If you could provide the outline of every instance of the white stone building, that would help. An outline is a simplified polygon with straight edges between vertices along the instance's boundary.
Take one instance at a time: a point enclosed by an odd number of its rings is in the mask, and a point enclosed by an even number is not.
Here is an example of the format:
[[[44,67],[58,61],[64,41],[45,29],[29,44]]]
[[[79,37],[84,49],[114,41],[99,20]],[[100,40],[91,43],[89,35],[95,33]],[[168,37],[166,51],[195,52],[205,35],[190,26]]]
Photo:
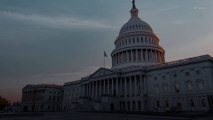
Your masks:
[[[23,88],[22,93],[22,101],[21,106],[22,104],[22,110],[25,112],[49,112],[58,111],[62,111],[62,107],[63,91],[63,86],[55,85],[39,84],[41,85],[28,85]]]
[[[112,59],[112,69],[101,68],[91,75],[78,81],[65,83],[64,88],[63,110],[67,111],[72,110],[85,110],[108,111],[157,111],[159,112],[172,110],[191,111],[209,111],[213,109],[213,59],[210,55],[205,55],[197,57],[179,60],[171,62],[166,62],[164,57],[165,51],[159,44],[160,39],[153,31],[149,24],[142,20],[138,16],[138,11],[133,0],[133,5],[131,11],[131,18],[121,29],[119,35],[115,41],[115,49],[113,50],[111,55]]]

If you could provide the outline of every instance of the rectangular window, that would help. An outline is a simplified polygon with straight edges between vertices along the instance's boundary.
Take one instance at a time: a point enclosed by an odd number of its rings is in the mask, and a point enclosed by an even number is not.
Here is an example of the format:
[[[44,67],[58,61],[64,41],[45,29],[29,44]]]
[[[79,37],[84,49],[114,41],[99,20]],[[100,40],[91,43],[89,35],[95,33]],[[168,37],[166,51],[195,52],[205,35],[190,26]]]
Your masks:
[[[206,104],[206,100],[205,99],[201,99],[201,103],[202,107],[206,107],[207,105]]]
[[[160,106],[160,101],[156,101],[156,104],[159,109]]]

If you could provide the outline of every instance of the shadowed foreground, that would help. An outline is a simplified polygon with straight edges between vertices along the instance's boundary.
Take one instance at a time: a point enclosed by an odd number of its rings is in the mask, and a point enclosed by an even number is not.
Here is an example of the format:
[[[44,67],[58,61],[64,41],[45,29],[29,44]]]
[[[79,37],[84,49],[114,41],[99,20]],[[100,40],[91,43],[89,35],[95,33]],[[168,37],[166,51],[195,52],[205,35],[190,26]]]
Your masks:
[[[137,115],[131,115],[117,114],[113,114],[95,113],[83,113],[71,112],[69,113],[49,113],[34,115],[20,115],[4,116],[0,116],[0,119],[3,120],[71,120],[69,119],[76,120],[210,120],[213,118],[210,116],[208,116],[200,118],[192,118],[174,117],[159,116]]]

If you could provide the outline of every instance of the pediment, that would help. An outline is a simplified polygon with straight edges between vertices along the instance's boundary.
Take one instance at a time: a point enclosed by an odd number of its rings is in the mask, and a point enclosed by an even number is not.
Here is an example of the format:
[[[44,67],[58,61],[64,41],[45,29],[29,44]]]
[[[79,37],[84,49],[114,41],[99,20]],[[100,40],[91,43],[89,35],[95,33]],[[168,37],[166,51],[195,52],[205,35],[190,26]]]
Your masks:
[[[100,77],[102,76],[114,74],[115,72],[109,69],[105,68],[101,68],[99,69],[90,76],[91,78]]]

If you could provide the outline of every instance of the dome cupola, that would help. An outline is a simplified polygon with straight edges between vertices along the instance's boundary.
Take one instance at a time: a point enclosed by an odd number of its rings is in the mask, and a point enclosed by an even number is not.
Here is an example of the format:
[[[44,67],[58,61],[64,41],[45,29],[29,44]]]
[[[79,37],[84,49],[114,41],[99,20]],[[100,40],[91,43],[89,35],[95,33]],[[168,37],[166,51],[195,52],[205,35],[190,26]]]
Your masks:
[[[135,66],[147,66],[161,63],[165,62],[164,56],[165,52],[164,50],[159,44],[160,39],[158,37],[153,31],[150,25],[141,19],[138,15],[139,11],[136,7],[135,4],[135,0],[133,0],[132,3],[132,9],[130,10],[131,16],[131,17],[127,23],[123,25],[123,26],[120,31],[119,35],[116,40],[114,44],[115,44],[115,48],[111,54],[112,58],[112,69],[118,69],[126,67]]]

